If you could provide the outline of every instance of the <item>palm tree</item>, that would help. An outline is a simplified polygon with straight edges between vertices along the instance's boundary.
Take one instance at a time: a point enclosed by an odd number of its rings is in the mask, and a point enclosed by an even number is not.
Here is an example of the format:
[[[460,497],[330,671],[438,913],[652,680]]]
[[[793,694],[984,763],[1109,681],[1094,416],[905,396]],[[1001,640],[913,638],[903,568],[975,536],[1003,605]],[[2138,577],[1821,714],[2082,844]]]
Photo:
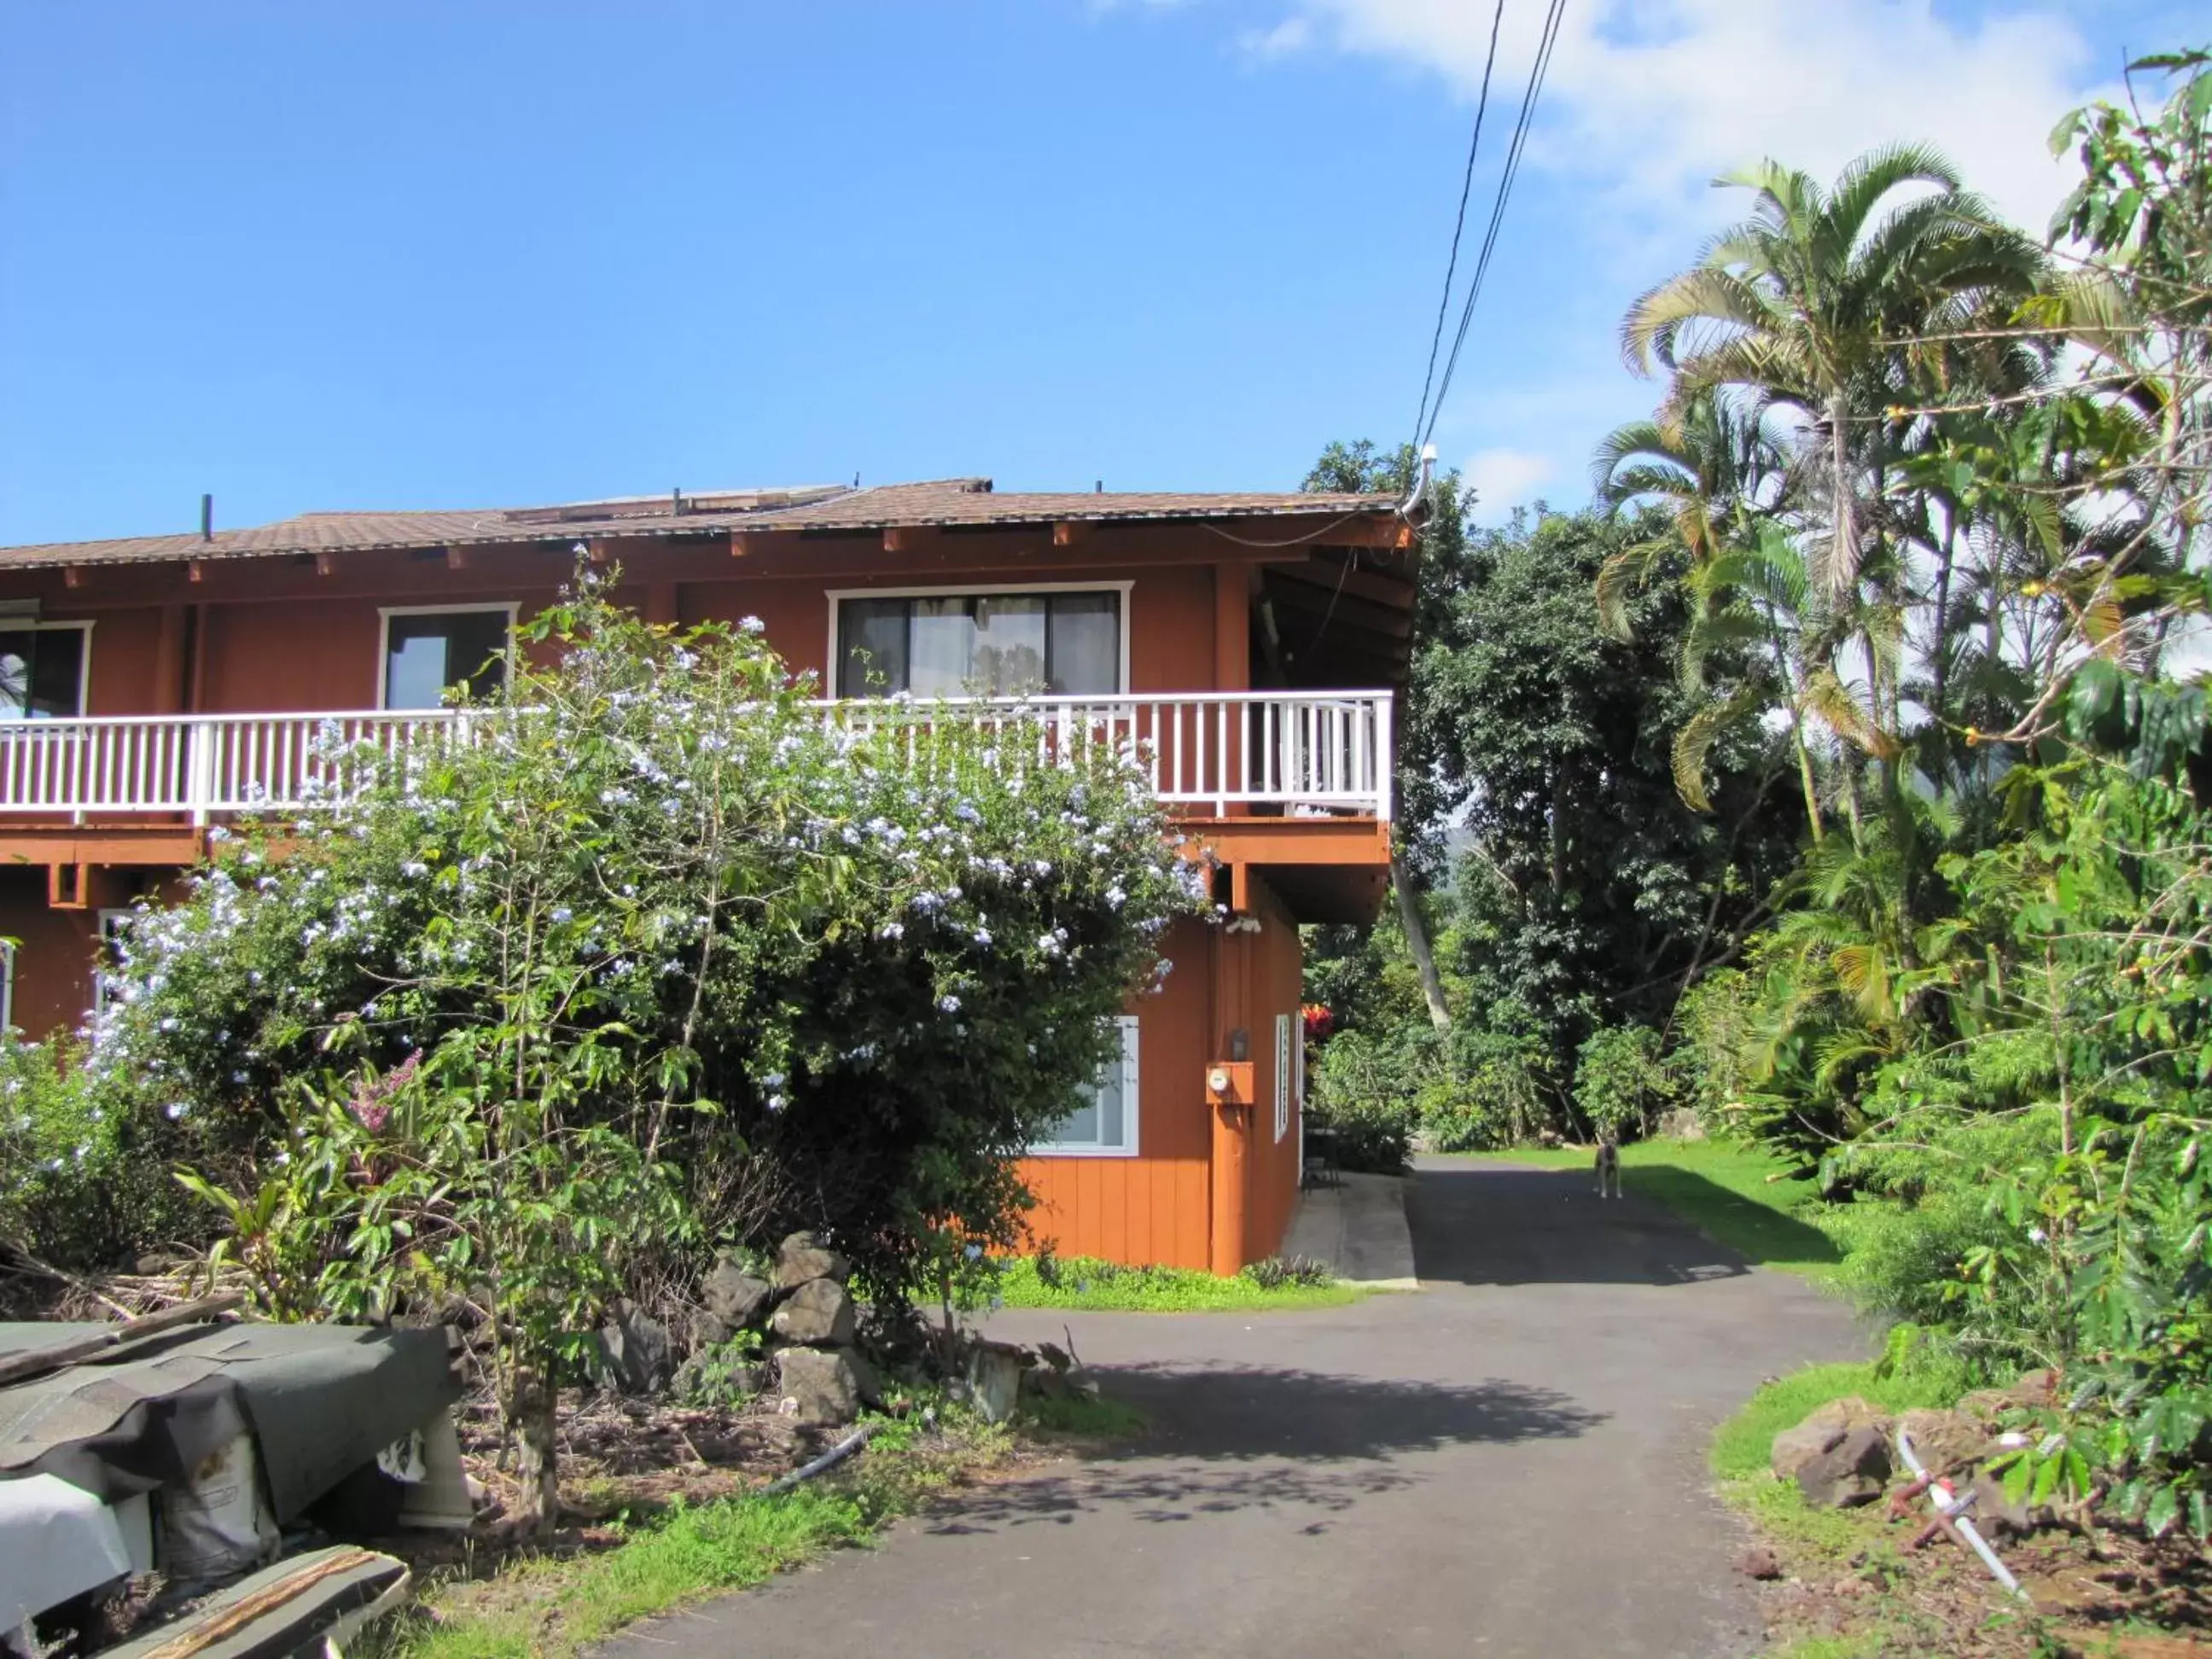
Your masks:
[[[1746,687],[1712,696],[1677,733],[1672,759],[1677,790],[1693,811],[1712,810],[1704,779],[1705,760],[1725,731],[1765,713],[1769,690],[1778,686],[1788,714],[1808,823],[1816,843],[1825,831],[1805,730],[1809,678],[1800,653],[1807,600],[1802,562],[1767,517],[1783,476],[1784,453],[1759,409],[1745,415],[1725,394],[1715,390],[1694,398],[1671,419],[1631,422],[1602,441],[1591,464],[1594,495],[1615,513],[1634,503],[1656,501],[1670,508],[1674,534],[1632,544],[1605,561],[1595,585],[1601,625],[1617,640],[1631,638],[1628,599],[1649,581],[1679,544],[1691,556],[1686,586],[1692,611],[1681,647],[1680,676],[1686,688],[1704,691],[1708,663],[1733,646],[1763,652],[1774,685]]]
[[[1655,501],[1668,507],[1680,544],[1696,568],[1708,563],[1741,539],[1749,520],[1766,507],[1783,471],[1784,453],[1759,411],[1745,416],[1721,395],[1710,394],[1694,398],[1672,420],[1649,419],[1626,422],[1601,441],[1591,463],[1595,499],[1615,512],[1635,502]],[[1648,581],[1674,544],[1658,538],[1631,546],[1607,560],[1595,586],[1601,624],[1611,635],[1624,641],[1631,636],[1626,606],[1630,593]]]
[[[1967,357],[1949,341],[1911,345],[2004,295],[2026,295],[2043,269],[2039,252],[1963,186],[1951,164],[1931,148],[1900,145],[1872,152],[1850,163],[1827,191],[1808,175],[1770,161],[1719,181],[1754,191],[1752,216],[1716,238],[1697,265],[1663,282],[1635,301],[1620,329],[1623,355],[1633,372],[1648,375],[1657,363],[1674,376],[1661,422],[1675,426],[1696,398],[1723,387],[1737,388],[1763,406],[1789,409],[1803,422],[1800,466],[1820,488],[1803,493],[1821,521],[1812,573],[1832,605],[1840,607],[1856,586],[1867,555],[1866,533],[1877,522],[1894,407],[1906,387]],[[1893,201],[1916,185],[1927,192]]]

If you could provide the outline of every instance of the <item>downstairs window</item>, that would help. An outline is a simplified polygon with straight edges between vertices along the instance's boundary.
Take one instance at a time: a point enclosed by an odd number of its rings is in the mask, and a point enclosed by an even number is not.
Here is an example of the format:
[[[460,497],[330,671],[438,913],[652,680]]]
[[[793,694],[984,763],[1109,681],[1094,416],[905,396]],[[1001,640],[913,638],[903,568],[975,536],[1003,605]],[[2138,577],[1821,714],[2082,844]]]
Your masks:
[[[1119,1052],[1109,1060],[1097,1080],[1085,1091],[1081,1103],[1054,1128],[1048,1138],[1030,1148],[1034,1156],[1135,1156],[1138,1150],[1139,1097],[1138,1073],[1139,1047],[1138,1019],[1133,1016],[1121,1016],[1115,1022],[1120,1037]]]

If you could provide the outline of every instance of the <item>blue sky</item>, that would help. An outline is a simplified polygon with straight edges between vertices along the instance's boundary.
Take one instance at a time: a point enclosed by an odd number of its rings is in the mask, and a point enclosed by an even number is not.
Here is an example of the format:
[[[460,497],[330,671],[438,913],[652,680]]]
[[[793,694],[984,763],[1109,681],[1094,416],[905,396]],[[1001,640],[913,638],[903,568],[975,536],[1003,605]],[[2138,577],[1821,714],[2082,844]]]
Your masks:
[[[1476,0],[950,0],[769,4],[108,0],[95,5],[0,7],[0,543],[191,529],[204,490],[227,525],[318,508],[473,507],[764,484],[988,473],[1004,488],[1291,488],[1328,439],[1409,435],[1490,15]],[[2040,139],[2064,107],[2112,86],[2124,54],[2181,43],[2190,9],[2157,0],[1962,5],[1916,0],[1572,0],[1549,92],[1437,441],[1445,463],[1468,467],[1492,515],[1533,496],[1580,501],[1590,445],[1654,397],[1619,367],[1612,332],[1624,306],[1729,216],[1711,174],[1767,152],[1823,172],[1887,137],[1939,141],[2010,211],[2039,219],[2063,188]],[[1518,95],[1541,5],[1508,0],[1499,75]]]

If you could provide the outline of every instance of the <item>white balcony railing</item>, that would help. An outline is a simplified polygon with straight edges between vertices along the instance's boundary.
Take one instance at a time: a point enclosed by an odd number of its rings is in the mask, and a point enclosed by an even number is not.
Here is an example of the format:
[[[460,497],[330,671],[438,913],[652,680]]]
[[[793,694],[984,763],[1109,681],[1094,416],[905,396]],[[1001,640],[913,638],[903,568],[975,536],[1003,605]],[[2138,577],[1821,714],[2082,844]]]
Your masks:
[[[1388,821],[1391,812],[1392,699],[1387,692],[1256,692],[1123,697],[961,698],[939,702],[846,701],[818,703],[825,720],[867,729],[919,726],[954,714],[1034,742],[1037,760],[1074,757],[1099,744],[1135,755],[1161,801],[1189,812],[1228,813],[1233,807],[1287,813],[1352,814]],[[198,824],[240,812],[286,811],[346,791],[362,744],[387,753],[468,740],[489,719],[483,710],[452,710],[144,716],[0,722],[0,815],[62,815],[74,821],[121,816],[175,816]]]

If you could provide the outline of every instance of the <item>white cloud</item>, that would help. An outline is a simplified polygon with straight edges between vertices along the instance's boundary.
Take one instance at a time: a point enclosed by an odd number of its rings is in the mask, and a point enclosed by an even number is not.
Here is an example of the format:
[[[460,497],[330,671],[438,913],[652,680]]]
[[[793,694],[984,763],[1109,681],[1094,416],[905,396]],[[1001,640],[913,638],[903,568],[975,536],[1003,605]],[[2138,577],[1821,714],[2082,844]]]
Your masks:
[[[1474,492],[1477,502],[1473,515],[1477,522],[1486,524],[1504,522],[1515,507],[1532,503],[1538,488],[1553,477],[1558,470],[1553,458],[1528,450],[1498,447],[1482,450],[1470,458],[1462,467],[1463,481]]]
[[[1303,16],[1287,17],[1269,29],[1249,31],[1239,38],[1239,48],[1249,57],[1264,61],[1285,58],[1304,51],[1314,43],[1311,21]]]
[[[2049,158],[2045,141],[2055,119],[2091,92],[2088,46],[2074,24],[2052,10],[2024,9],[1968,22],[1938,15],[1931,0],[1817,0],[1817,3],[1764,4],[1739,0],[1579,0],[1567,9],[1527,166],[1604,180],[1606,209],[1634,231],[1717,218],[1706,184],[1717,175],[1771,155],[1826,180],[1854,155],[1879,144],[1910,138],[1937,144],[2000,209],[2039,233],[2064,191],[2064,169]],[[1319,24],[1322,44],[1410,62],[1443,75],[1470,98],[1480,80],[1492,9],[1470,0],[1284,0],[1291,18]],[[1508,3],[1491,107],[1510,121],[1534,50],[1542,7]]]

